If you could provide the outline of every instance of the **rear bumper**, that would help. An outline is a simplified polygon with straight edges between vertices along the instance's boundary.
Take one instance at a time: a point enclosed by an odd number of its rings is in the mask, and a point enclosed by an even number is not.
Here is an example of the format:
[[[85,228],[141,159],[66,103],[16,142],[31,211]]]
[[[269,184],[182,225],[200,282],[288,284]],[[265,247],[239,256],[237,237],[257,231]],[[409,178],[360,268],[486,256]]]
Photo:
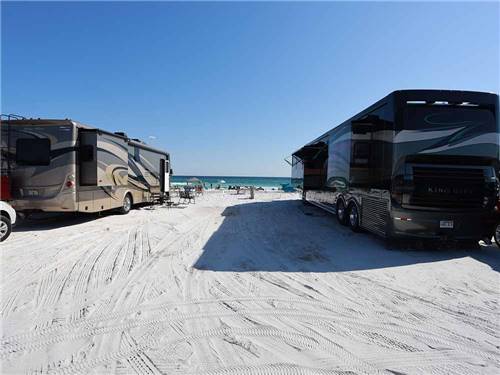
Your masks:
[[[394,238],[435,239],[476,240],[489,236],[493,231],[495,221],[495,217],[493,213],[469,212],[470,213],[442,212],[423,212],[393,209],[390,216],[390,225],[389,236]],[[453,228],[440,228],[440,221],[453,221]]]
[[[77,211],[78,206],[76,199],[76,192],[59,193],[56,197],[49,199],[16,199],[11,202],[11,204],[16,210],[20,212],[27,211],[38,210],[46,212],[72,212]]]

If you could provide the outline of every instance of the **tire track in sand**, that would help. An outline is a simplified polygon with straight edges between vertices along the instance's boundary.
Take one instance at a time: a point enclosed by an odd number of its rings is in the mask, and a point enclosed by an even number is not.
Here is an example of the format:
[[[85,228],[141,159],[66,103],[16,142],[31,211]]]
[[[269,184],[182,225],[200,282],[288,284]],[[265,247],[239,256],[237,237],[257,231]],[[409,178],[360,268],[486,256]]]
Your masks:
[[[303,300],[295,298],[281,298],[273,296],[261,296],[257,297],[236,297],[216,299],[205,299],[182,302],[169,302],[157,304],[149,304],[127,309],[127,310],[108,313],[101,315],[90,317],[84,320],[72,322],[63,325],[41,329],[4,338],[0,342],[3,349],[15,347],[21,350],[25,344],[30,344],[47,336],[63,335],[67,332],[81,329],[88,330],[92,330],[97,325],[106,321],[122,319],[132,314],[155,310],[174,309],[190,305],[220,305],[234,303],[242,304],[258,302],[259,303],[265,303],[274,309],[280,308],[274,304],[278,303],[285,304],[290,306],[299,305],[311,306],[313,310],[320,308],[327,312],[336,314],[347,317],[352,317],[353,313],[350,308],[334,302],[330,303],[321,301]],[[359,314],[360,319],[367,316],[363,314]],[[170,312],[167,310],[160,313],[164,314]],[[225,308],[223,311],[228,312]]]
[[[381,334],[389,332],[406,337],[410,337],[420,340],[428,345],[431,343],[436,347],[448,347],[489,361],[494,363],[498,363],[500,359],[498,353],[489,352],[482,350],[472,348],[472,345],[466,346],[452,341],[448,341],[441,337],[435,337],[428,332],[419,330],[415,328],[402,327],[391,324],[385,324],[381,322],[373,323],[367,323],[357,320],[337,317],[315,313],[306,313],[295,311],[274,309],[272,310],[256,310],[258,311],[247,310],[230,313],[223,313],[219,312],[209,313],[188,313],[140,322],[135,321],[114,326],[102,327],[97,327],[91,330],[77,334],[56,336],[50,337],[44,342],[28,344],[22,347],[23,351],[29,351],[39,349],[56,343],[65,341],[69,339],[73,340],[103,334],[110,332],[119,332],[135,328],[159,325],[168,325],[176,321],[185,321],[195,319],[200,319],[226,317],[234,317],[235,314],[244,317],[248,317],[271,316],[280,319],[286,318],[298,320],[310,324],[323,320],[345,325],[347,329],[355,332],[355,328],[359,329],[370,330]],[[16,348],[11,348],[2,352],[0,358],[4,358],[18,351]],[[306,327],[309,336],[318,334]],[[350,358],[350,352],[346,354]]]
[[[97,366],[109,362],[131,357],[151,348],[159,346],[166,347],[166,351],[174,351],[176,346],[183,342],[190,342],[212,338],[224,339],[225,337],[234,335],[248,337],[260,337],[273,338],[288,342],[296,346],[311,349],[317,349],[321,344],[314,339],[307,336],[290,331],[285,331],[269,327],[263,327],[261,328],[240,329],[232,328],[224,328],[207,330],[192,334],[186,335],[184,337],[171,340],[166,340],[162,337],[150,338],[147,342],[138,344],[134,347],[128,350],[123,350],[113,353],[109,353],[99,358],[95,358],[88,361],[80,361],[56,370],[52,373],[65,373],[82,372],[91,370]]]

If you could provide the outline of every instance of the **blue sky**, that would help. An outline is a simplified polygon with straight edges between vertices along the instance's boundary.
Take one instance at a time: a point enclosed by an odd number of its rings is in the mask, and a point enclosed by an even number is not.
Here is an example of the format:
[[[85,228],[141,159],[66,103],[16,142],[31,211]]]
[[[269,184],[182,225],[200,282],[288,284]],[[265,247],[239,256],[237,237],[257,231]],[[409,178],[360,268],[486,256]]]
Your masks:
[[[175,174],[287,176],[290,168],[282,159],[299,147],[395,89],[410,88],[445,88],[499,92],[499,3],[219,3],[8,3],[2,2],[1,91],[2,113],[17,113],[30,117],[71,118],[108,130],[125,132],[171,152]]]

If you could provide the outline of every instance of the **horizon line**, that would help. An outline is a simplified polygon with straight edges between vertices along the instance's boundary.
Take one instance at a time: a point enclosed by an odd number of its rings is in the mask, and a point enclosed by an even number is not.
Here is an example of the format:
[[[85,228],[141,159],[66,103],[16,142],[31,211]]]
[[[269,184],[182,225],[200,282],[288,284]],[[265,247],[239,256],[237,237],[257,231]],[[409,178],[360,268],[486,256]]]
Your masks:
[[[173,174],[172,177],[178,176],[179,177],[251,177],[270,178],[289,178],[292,176],[261,176],[241,175],[214,175],[194,174]]]

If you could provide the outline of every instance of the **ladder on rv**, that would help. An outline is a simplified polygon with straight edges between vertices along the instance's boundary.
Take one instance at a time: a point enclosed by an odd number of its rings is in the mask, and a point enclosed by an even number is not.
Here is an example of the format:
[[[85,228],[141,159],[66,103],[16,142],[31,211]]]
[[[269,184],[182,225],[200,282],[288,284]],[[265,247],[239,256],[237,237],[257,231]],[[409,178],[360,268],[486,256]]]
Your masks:
[[[14,114],[0,114],[0,122],[6,121],[7,125],[3,125],[7,127],[6,131],[7,135],[7,142],[6,147],[2,147],[1,153],[3,158],[5,158],[6,162],[6,167],[5,171],[2,167],[1,174],[5,174],[9,176],[11,171],[12,166],[11,153],[10,155],[11,149],[11,138],[12,138],[10,133],[11,129],[10,120],[25,120],[26,117]],[[3,149],[6,148],[6,150]]]

